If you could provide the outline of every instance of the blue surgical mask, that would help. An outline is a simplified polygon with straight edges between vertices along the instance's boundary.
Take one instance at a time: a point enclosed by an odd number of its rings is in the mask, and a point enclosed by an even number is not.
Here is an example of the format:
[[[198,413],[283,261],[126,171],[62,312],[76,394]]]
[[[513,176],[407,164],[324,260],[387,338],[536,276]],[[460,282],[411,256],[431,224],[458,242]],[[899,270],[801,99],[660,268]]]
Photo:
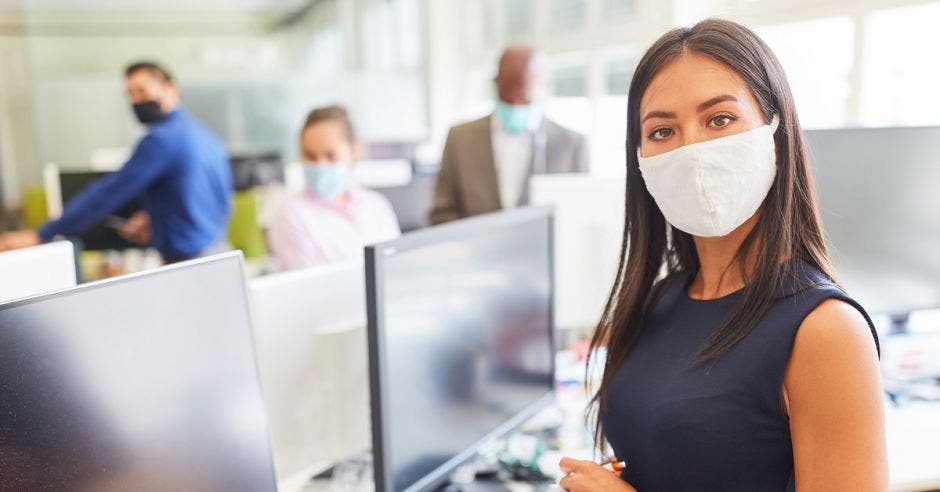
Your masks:
[[[303,166],[307,185],[315,194],[322,198],[329,199],[334,198],[347,189],[349,184],[350,178],[349,165],[343,162],[325,164],[315,163],[308,163]]]
[[[532,104],[508,104],[500,101],[497,105],[497,115],[503,128],[510,133],[519,133],[529,130],[532,113]]]

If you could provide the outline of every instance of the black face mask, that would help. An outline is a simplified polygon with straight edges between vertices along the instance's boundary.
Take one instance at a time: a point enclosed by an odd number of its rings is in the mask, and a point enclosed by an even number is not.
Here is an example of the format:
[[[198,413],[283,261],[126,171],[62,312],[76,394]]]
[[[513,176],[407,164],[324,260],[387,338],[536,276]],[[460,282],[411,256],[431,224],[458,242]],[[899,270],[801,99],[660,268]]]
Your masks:
[[[158,101],[147,101],[141,103],[133,104],[133,110],[138,120],[143,124],[150,124],[159,121],[165,116],[160,107]]]

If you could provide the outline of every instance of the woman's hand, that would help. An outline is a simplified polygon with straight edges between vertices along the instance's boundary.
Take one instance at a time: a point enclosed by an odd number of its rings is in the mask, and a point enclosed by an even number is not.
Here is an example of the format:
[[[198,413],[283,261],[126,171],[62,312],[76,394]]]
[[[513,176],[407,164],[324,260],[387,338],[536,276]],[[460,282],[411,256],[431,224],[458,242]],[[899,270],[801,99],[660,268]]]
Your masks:
[[[636,492],[635,488],[620,478],[619,473],[604,467],[592,461],[583,461],[570,458],[563,458],[558,465],[566,475],[560,480],[559,484],[565,491],[576,492],[616,491],[625,492]]]

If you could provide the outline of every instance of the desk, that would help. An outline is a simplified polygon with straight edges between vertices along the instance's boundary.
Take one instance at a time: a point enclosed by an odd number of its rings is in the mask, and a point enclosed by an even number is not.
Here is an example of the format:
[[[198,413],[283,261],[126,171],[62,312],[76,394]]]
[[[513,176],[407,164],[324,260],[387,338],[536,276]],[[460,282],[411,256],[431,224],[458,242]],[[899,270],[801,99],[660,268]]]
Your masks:
[[[916,401],[903,404],[896,408],[890,404],[886,406],[886,426],[891,488],[895,491],[919,491],[940,489],[940,402],[922,402]]]
[[[912,492],[940,490],[940,402],[924,402],[916,401],[903,404],[897,408],[886,402],[886,425],[891,491]],[[560,478],[561,473],[556,464],[562,456],[570,456],[580,459],[592,459],[592,437],[589,431],[583,424],[583,410],[588,399],[578,386],[558,389],[555,405],[545,410],[523,426],[544,426],[546,421],[554,421],[559,425],[563,449],[546,452],[539,460],[540,467],[547,475]],[[505,483],[505,489],[514,492],[551,490],[556,491],[561,489],[553,485],[544,486],[522,483]],[[300,490],[307,492],[331,490],[329,481],[317,483],[308,483],[303,487],[281,488],[282,491]],[[366,481],[354,490],[372,490],[372,482]],[[584,373],[581,368],[567,373]],[[495,490],[487,487],[480,490]]]

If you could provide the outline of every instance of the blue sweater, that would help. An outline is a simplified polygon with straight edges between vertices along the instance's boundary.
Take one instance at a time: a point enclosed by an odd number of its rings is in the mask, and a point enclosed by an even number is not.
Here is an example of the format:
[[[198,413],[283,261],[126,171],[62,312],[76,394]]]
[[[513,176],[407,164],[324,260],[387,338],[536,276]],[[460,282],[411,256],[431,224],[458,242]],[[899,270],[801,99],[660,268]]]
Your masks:
[[[65,206],[62,216],[40,228],[39,235],[45,242],[57,235],[76,235],[99,223],[103,218],[136,196],[144,194],[144,207],[149,214],[153,233],[152,244],[165,257],[193,256],[223,238],[231,208],[233,185],[229,159],[222,143],[213,133],[182,109],[177,109],[158,122],[151,125],[148,133],[138,144],[128,162],[119,170],[91,184]]]

